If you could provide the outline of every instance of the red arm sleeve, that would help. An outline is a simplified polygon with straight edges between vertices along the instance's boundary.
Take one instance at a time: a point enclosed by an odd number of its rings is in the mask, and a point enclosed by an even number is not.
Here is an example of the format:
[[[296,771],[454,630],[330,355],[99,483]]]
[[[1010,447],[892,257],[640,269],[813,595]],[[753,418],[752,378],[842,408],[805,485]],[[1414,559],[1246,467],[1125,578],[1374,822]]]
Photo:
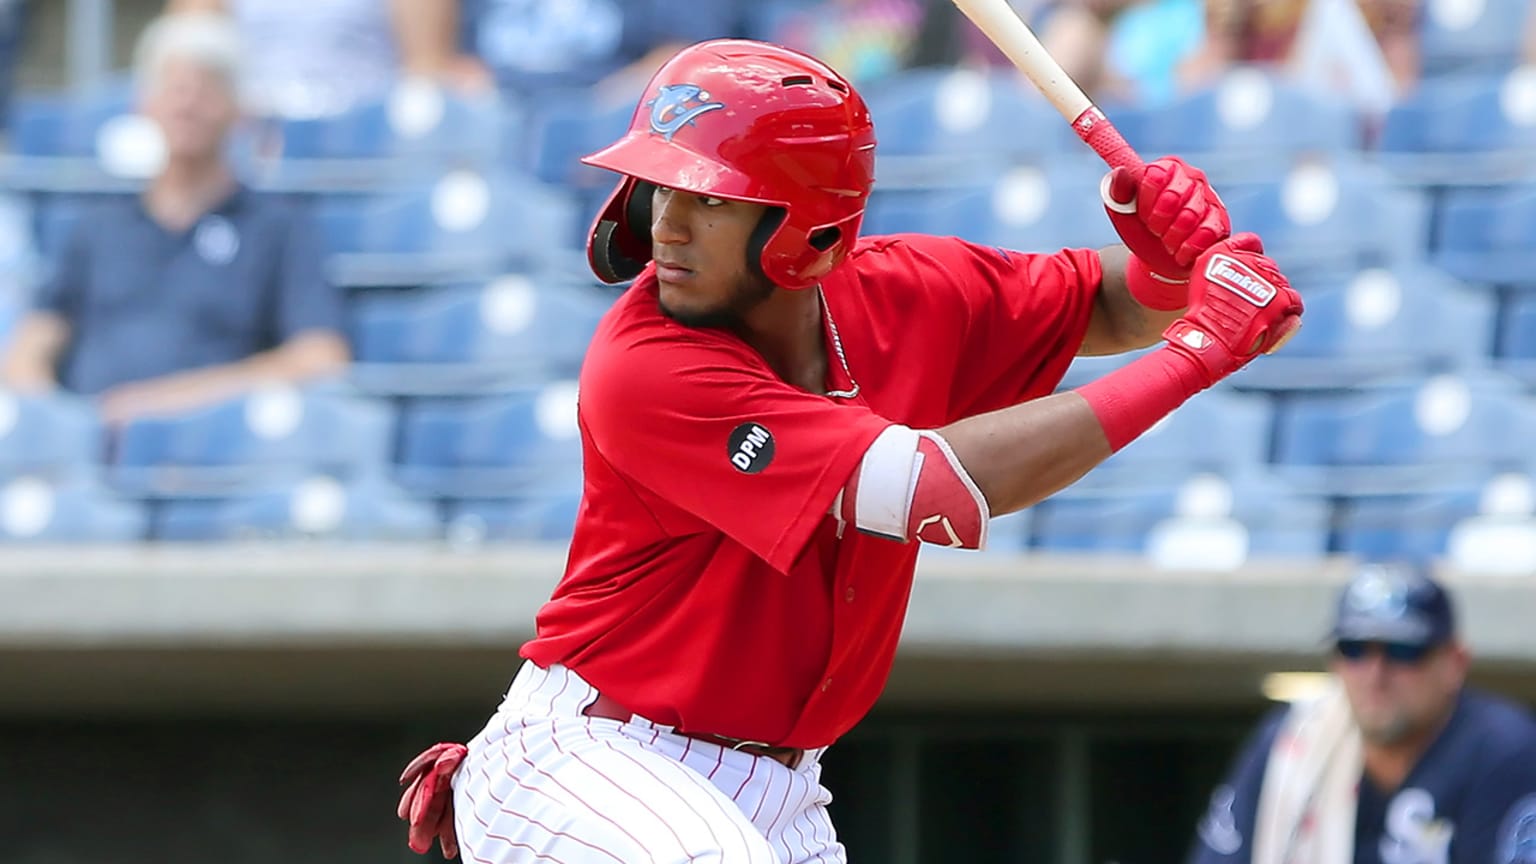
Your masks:
[[[777,377],[756,353],[732,336],[716,331],[665,327],[627,338],[623,335],[589,355],[580,383],[579,410],[583,431],[598,454],[624,479],[694,518],[666,512],[652,512],[664,533],[697,533],[700,519],[784,573],[792,565],[871,443],[891,423],[861,405],[843,403],[793,387]]]

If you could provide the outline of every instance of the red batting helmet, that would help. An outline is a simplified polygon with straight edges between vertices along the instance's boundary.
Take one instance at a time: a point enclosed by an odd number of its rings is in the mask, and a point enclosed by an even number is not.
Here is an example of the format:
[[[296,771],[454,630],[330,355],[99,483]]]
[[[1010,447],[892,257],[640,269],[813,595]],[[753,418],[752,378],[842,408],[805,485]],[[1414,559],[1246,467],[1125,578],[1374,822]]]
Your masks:
[[[873,180],[875,136],[867,106],[846,79],[816,59],[780,46],[746,40],[712,40],[685,48],[659,69],[650,82],[624,137],[581,161],[626,175],[598,215],[587,248],[593,271],[607,283],[633,279],[652,258],[651,193],[657,185],[702,195],[768,205],[770,210],[749,244],[748,263],[777,285],[793,289],[811,287],[844,258],[855,242]]]

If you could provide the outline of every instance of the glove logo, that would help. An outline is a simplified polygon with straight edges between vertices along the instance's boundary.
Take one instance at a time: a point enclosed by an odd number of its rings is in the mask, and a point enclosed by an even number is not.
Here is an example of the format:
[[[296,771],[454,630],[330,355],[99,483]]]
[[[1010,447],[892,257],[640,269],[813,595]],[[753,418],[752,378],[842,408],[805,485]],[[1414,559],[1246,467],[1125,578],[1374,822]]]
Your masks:
[[[685,126],[695,125],[694,120],[702,114],[725,107],[724,103],[709,101],[709,94],[696,85],[691,84],[661,85],[658,95],[644,104],[651,108],[650,129],[670,142],[675,134]]]
[[[1256,307],[1264,307],[1275,297],[1278,292],[1275,286],[1237,259],[1223,254],[1215,254],[1207,261],[1205,274],[1208,282],[1219,285]]]
[[[1198,330],[1189,330],[1181,335],[1180,340],[1184,344],[1189,347],[1196,350],[1203,350],[1209,343],[1209,339],[1206,334]]]

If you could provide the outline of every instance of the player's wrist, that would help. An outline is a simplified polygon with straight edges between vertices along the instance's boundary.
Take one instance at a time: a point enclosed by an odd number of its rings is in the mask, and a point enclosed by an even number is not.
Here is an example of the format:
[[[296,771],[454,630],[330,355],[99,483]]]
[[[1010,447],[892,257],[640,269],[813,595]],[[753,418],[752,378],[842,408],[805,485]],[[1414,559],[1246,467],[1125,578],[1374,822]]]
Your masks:
[[[1197,393],[1211,386],[1212,381],[1198,360],[1165,345],[1077,389],[1097,418],[1112,449],[1118,451]]]
[[[1189,297],[1190,271],[1164,267],[1162,271],[1172,269],[1172,273],[1156,270],[1133,251],[1127,260],[1126,269],[1127,290],[1135,301],[1146,308],[1158,311],[1172,311],[1187,308]]]
[[[1210,386],[1236,372],[1252,358],[1237,355],[1208,327],[1198,321],[1185,317],[1172,322],[1163,334],[1165,344],[1162,350],[1182,358],[1191,370],[1205,379],[1206,386]]]

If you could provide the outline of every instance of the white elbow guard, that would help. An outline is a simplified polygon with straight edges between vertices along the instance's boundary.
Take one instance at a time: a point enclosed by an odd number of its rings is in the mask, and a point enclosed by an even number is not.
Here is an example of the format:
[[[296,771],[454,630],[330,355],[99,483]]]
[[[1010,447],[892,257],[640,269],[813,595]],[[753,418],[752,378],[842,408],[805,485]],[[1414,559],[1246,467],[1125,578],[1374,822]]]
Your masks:
[[[904,542],[912,539],[943,546],[972,549],[984,548],[990,512],[984,497],[943,438],[937,432],[892,424],[876,438],[834,502],[831,511],[842,527],[851,523],[857,530]]]

